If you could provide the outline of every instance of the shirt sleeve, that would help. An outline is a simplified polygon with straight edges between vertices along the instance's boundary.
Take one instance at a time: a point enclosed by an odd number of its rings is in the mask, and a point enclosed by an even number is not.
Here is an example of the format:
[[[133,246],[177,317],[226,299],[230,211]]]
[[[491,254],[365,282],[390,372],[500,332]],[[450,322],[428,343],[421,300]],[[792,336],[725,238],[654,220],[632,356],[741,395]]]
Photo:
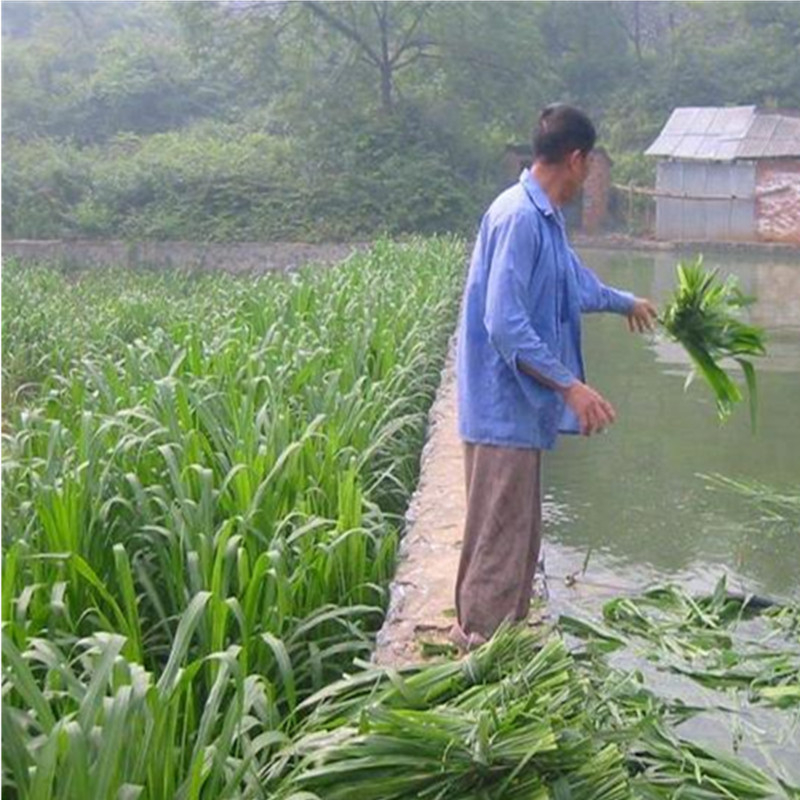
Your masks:
[[[582,313],[609,312],[620,314],[628,314],[632,310],[635,299],[634,295],[628,292],[609,287],[602,283],[595,273],[584,265],[572,249],[570,248],[569,253],[577,280],[580,294],[580,307]]]
[[[520,371],[520,363],[525,364],[552,384],[565,388],[574,383],[577,379],[552,352],[533,327],[525,302],[531,275],[539,252],[539,238],[536,226],[522,216],[511,216],[500,221],[490,234],[493,239],[489,253],[489,270],[484,322],[490,341],[520,382],[534,380],[531,376]]]

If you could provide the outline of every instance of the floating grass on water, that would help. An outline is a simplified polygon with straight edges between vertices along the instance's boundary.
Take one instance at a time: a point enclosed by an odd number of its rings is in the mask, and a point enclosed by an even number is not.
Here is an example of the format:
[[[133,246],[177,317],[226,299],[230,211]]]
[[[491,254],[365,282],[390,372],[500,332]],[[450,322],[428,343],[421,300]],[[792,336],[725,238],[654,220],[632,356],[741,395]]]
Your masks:
[[[722,281],[716,270],[708,271],[703,268],[702,255],[692,263],[681,262],[677,267],[678,287],[665,308],[660,320],[669,336],[682,345],[690,357],[694,368],[687,381],[687,387],[696,373],[701,375],[714,393],[720,419],[725,420],[730,414],[734,405],[742,400],[742,392],[720,362],[728,357],[735,359],[743,370],[748,392],[752,428],[756,427],[757,407],[756,373],[750,357],[765,355],[764,332],[761,328],[743,323],[738,317],[740,310],[755,301],[742,293],[734,275]]]
[[[735,479],[719,474],[699,475],[711,486],[731,491],[745,498],[759,510],[767,521],[784,525],[800,534],[800,490],[789,488],[783,490],[751,479]]]
[[[688,800],[712,800],[716,798],[729,798],[733,800],[756,800],[760,798],[776,797],[783,793],[779,784],[754,767],[739,759],[704,747],[669,734],[661,727],[653,726],[631,749],[630,758],[634,770],[642,770],[633,781],[634,796],[643,800],[672,800],[679,797]]]
[[[798,606],[777,603],[767,606],[751,596],[730,594],[724,576],[708,596],[694,597],[674,585],[657,587],[638,596],[614,598],[603,606],[604,624],[591,623],[566,616],[560,617],[559,624],[564,631],[591,643],[593,653],[624,648],[636,649],[661,669],[685,676],[708,688],[723,691],[743,691],[752,703],[783,708],[800,708],[800,641],[797,634]]]

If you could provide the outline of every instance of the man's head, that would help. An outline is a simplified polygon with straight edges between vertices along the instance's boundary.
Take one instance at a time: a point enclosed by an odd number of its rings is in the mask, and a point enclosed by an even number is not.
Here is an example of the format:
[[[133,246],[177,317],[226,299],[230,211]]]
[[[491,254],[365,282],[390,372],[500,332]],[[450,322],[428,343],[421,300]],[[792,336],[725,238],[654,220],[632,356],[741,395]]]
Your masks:
[[[559,103],[548,106],[542,111],[533,133],[534,175],[545,178],[552,187],[555,201],[560,205],[569,202],[577,193],[588,175],[590,154],[596,142],[596,131],[589,117],[578,109],[566,104]]]

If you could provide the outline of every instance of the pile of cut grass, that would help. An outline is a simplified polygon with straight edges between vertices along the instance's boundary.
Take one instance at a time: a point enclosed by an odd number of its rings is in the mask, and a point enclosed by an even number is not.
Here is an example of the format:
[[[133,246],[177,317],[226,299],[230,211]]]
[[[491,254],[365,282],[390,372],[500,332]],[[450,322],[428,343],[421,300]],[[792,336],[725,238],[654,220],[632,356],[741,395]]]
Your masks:
[[[262,774],[271,797],[313,800],[403,800],[457,797],[469,800],[532,798],[539,800],[669,800],[680,797],[695,800],[800,797],[800,790],[756,767],[736,754],[710,747],[680,733],[680,725],[708,709],[665,698],[651,688],[640,670],[610,666],[607,656],[608,637],[589,632],[593,623],[579,625],[563,620],[564,629],[579,630],[586,644],[568,648],[566,639],[553,629],[504,628],[485,646],[460,661],[397,669],[366,669],[327,687],[301,704],[303,722]],[[658,606],[686,603],[714,614],[725,587],[714,599],[692,598],[673,587],[658,594]],[[738,614],[746,605],[726,593],[719,624],[736,608]],[[700,635],[705,623],[692,612],[682,625]],[[651,607],[655,595],[631,599],[633,606]],[[658,649],[650,642],[648,653]]]

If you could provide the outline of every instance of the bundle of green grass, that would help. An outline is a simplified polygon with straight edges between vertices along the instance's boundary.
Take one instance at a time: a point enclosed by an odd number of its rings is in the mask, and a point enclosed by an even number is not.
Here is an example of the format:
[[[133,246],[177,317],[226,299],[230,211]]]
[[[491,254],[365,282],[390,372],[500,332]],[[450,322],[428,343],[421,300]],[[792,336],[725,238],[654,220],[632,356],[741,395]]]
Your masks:
[[[269,796],[279,800],[441,800],[665,800],[680,797],[689,800],[798,798],[798,789],[773,778],[737,755],[711,749],[678,735],[675,726],[699,710],[654,694],[638,671],[623,671],[606,663],[601,641],[587,634],[587,647],[573,652],[554,631],[502,628],[489,643],[463,660],[395,669],[368,669],[330,685],[297,707],[304,720],[260,776]]]
[[[708,271],[703,266],[702,255],[691,263],[680,262],[677,267],[678,286],[659,320],[669,336],[682,345],[690,357],[694,367],[687,380],[687,388],[697,373],[702,376],[714,393],[720,419],[726,420],[736,403],[744,399],[740,388],[721,363],[724,358],[733,358],[742,367],[748,391],[752,428],[756,426],[757,402],[756,372],[750,358],[766,354],[764,329],[743,322],[739,317],[741,309],[753,303],[756,299],[742,294],[735,275],[722,280],[716,270]]]

